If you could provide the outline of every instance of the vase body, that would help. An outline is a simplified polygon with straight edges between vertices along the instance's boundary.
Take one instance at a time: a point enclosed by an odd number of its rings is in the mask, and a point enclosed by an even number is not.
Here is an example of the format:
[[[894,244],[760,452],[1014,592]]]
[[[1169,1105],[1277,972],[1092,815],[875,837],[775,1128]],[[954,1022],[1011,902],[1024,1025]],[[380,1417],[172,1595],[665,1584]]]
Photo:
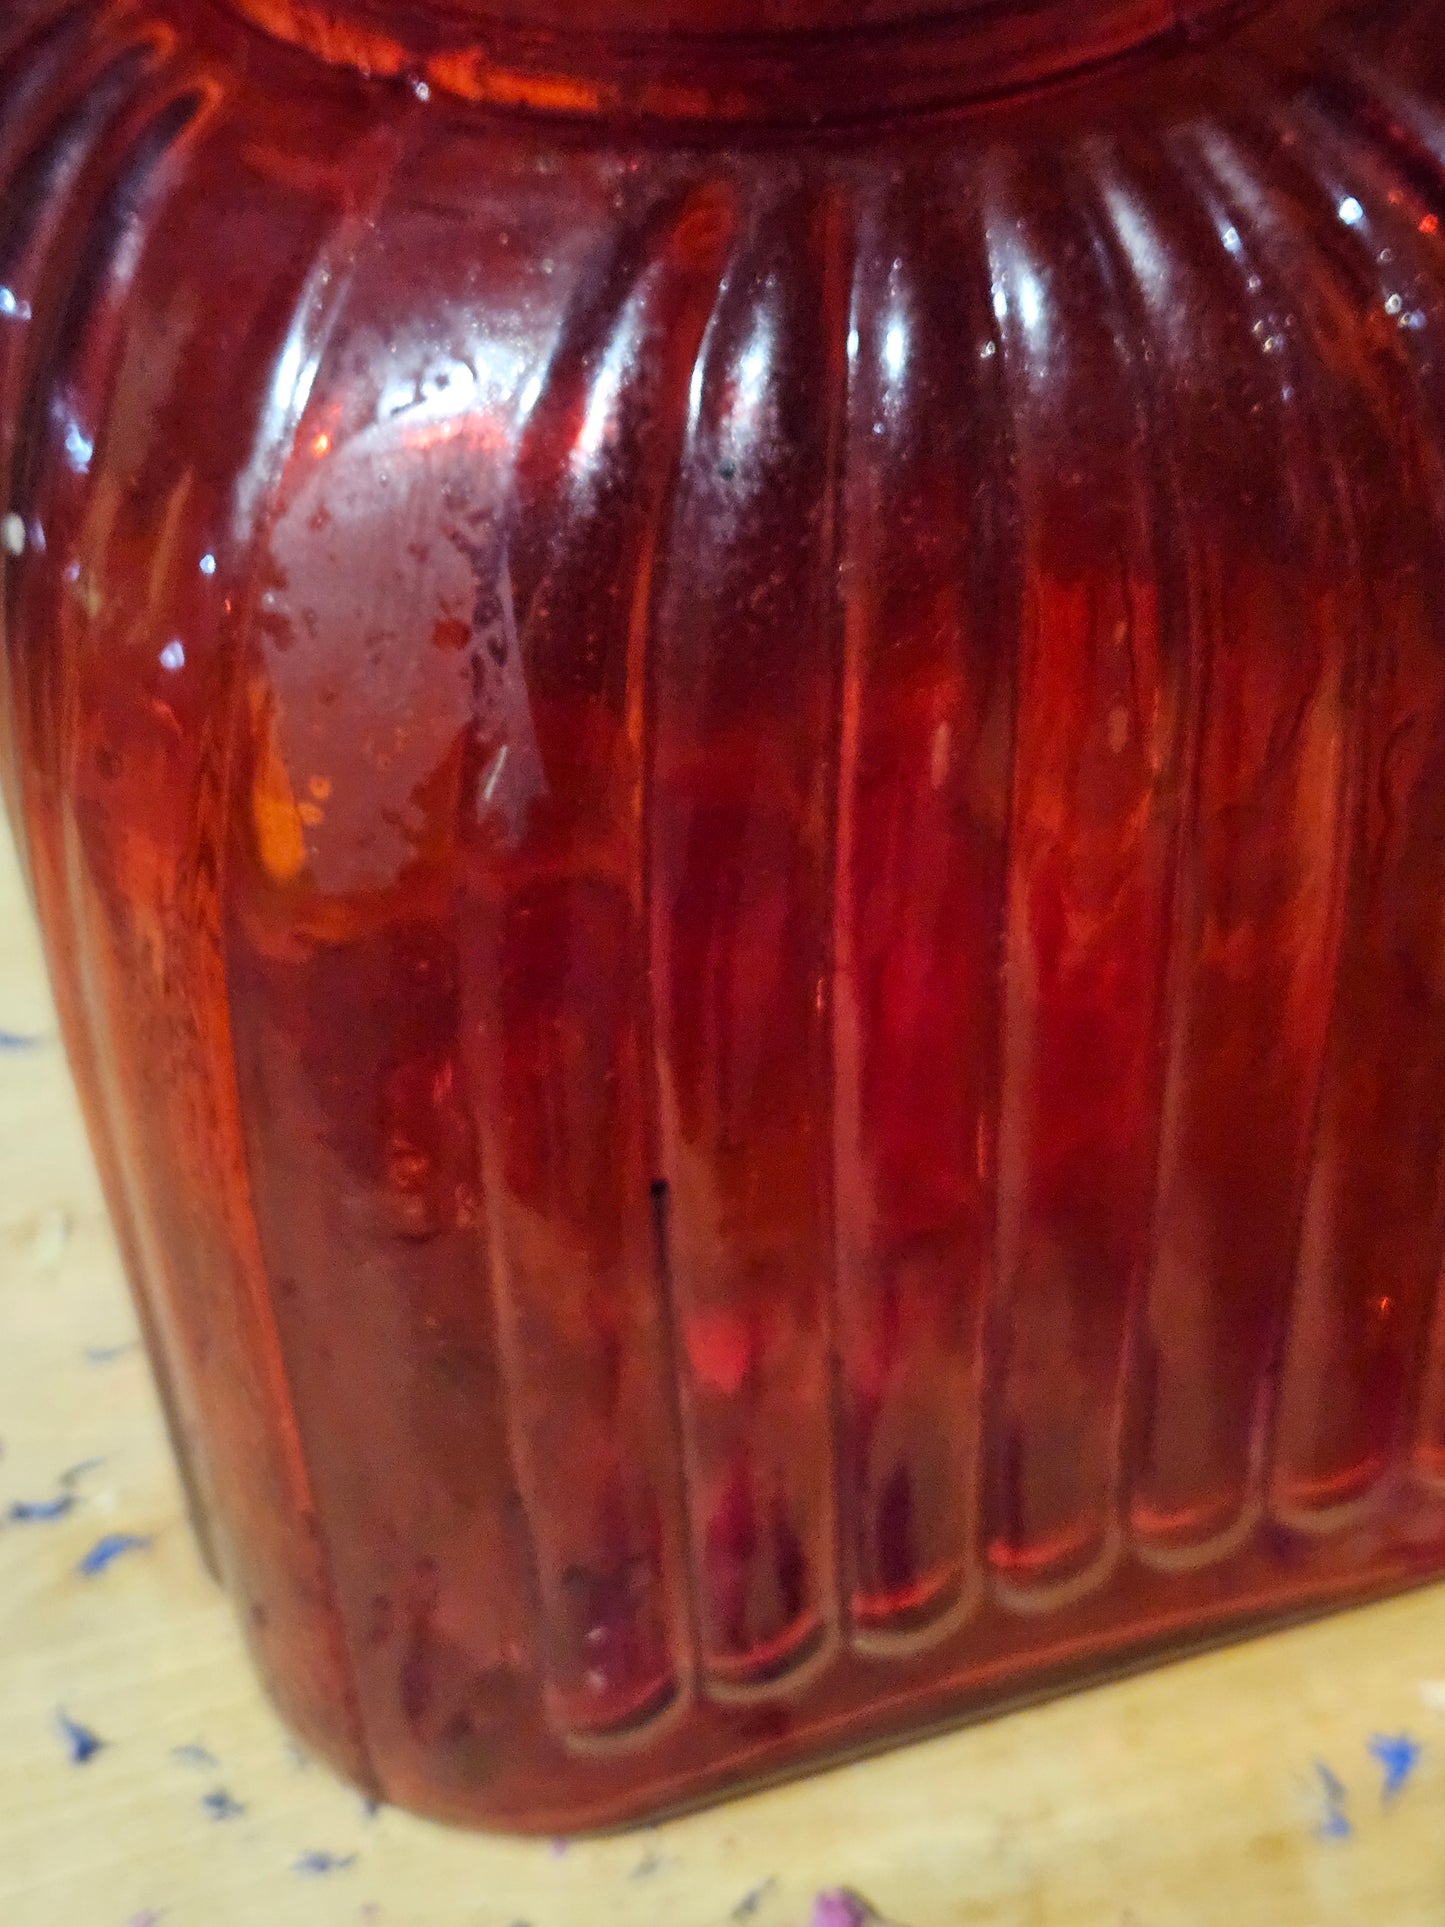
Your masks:
[[[1062,7],[1047,34],[1004,8],[914,22],[897,7],[602,5],[585,35],[544,4],[499,25],[468,6],[94,0],[10,7],[0,29],[0,508],[5,512],[0,763],[95,1149],[201,1534],[287,1720],[357,1783],[441,1818],[546,1831],[627,1821],[1168,1650],[1445,1571],[1445,17],[1437,6],[1180,18]]]

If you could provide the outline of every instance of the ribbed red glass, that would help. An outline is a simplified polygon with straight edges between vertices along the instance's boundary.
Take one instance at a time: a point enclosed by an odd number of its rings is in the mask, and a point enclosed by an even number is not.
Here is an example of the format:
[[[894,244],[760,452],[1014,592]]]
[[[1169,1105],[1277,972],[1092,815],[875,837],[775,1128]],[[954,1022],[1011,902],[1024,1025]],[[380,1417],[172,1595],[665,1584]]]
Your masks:
[[[1196,1641],[1445,1571],[1445,35],[1440,4],[1222,10],[1074,1],[928,11],[806,0],[430,6],[419,0],[20,0],[0,18],[0,757],[97,1155],[201,1530],[284,1716],[357,1782],[433,1815],[558,1830],[631,1819]]]

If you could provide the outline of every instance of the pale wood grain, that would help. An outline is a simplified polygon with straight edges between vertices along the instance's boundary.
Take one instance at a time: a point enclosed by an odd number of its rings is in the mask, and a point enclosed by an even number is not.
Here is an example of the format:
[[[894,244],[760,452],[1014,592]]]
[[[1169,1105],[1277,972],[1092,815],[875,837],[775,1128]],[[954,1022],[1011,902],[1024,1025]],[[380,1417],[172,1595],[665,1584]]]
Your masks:
[[[820,1885],[854,1885],[901,1927],[1361,1927],[1438,1927],[1445,1922],[1445,1594],[1440,1588],[1073,1697],[644,1833],[568,1849],[465,1837],[390,1812],[369,1820],[355,1796],[297,1758],[250,1678],[224,1603],[201,1572],[188,1539],[143,1363],[134,1349],[97,1365],[85,1353],[135,1336],[60,1052],[53,1040],[35,1051],[0,1056],[0,1506],[52,1495],[65,1468],[98,1457],[72,1514],[52,1525],[0,1525],[0,1927],[124,1927],[153,1908],[166,1927],[323,1927],[374,1920],[386,1927],[725,1927],[741,1901],[771,1877],[750,1918],[757,1927],[802,1927]],[[27,909],[0,835],[0,1030],[54,1034]],[[1403,1730],[1424,1743],[1420,1767],[1393,1804],[1383,1804],[1369,1737]],[[74,1571],[86,1548],[108,1530],[150,1535],[154,1545],[89,1581]],[[1349,1839],[1321,1839],[1320,1761],[1348,1786]],[[110,1742],[87,1766],[70,1766],[54,1723],[61,1706]],[[308,1850],[357,1858],[324,1879],[294,1870]],[[244,1815],[218,1822],[201,1803],[217,1787],[246,1805]],[[171,1749],[200,1741],[217,1757],[214,1770],[175,1758]]]

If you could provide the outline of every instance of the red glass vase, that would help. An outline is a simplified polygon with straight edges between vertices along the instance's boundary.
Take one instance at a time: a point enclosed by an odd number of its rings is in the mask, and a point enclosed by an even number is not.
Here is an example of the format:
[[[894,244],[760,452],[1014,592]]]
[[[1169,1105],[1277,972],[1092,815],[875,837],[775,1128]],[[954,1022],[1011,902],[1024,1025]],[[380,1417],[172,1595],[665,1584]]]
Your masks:
[[[1225,6],[1103,0],[917,8],[906,0],[13,0],[0,23],[0,760],[96,1152],[203,1540],[292,1727],[362,1786],[444,1818],[549,1831],[631,1819],[1190,1643],[1445,1571],[1445,10],[1425,4]]]

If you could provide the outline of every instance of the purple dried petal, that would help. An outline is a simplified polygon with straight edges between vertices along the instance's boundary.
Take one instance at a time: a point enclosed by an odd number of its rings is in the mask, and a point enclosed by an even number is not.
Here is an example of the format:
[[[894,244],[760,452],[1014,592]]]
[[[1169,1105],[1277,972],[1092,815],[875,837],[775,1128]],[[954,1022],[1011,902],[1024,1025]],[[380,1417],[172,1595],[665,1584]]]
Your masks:
[[[821,1890],[815,1897],[809,1927],[887,1927],[885,1923],[868,1902],[852,1890],[840,1889]]]

